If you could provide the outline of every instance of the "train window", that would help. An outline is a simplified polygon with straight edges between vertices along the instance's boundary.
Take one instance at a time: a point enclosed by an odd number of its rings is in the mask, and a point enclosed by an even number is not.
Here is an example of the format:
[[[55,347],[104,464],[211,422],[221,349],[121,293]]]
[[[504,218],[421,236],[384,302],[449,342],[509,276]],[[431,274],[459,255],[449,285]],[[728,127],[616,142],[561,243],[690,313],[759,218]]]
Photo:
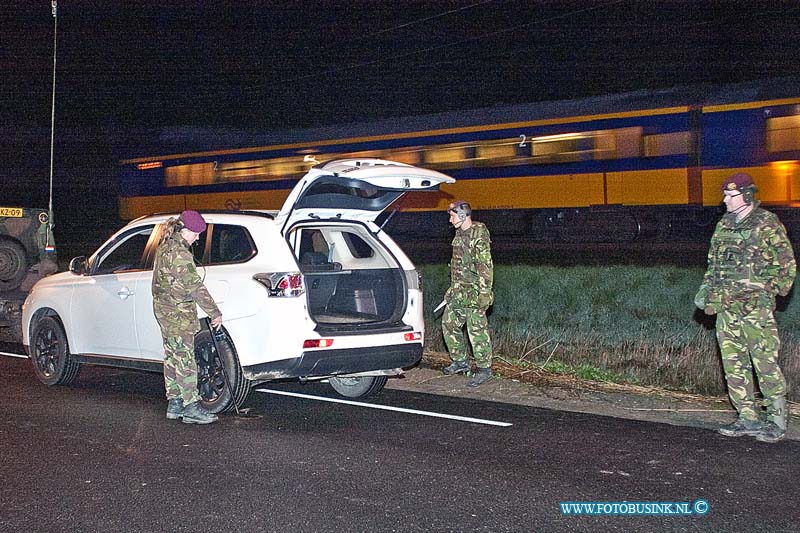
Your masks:
[[[423,151],[422,147],[416,146],[414,147],[406,147],[382,150],[375,150],[343,153],[339,154],[326,154],[324,161],[336,159],[349,158],[378,158],[411,165],[419,165],[422,160],[421,155]]]
[[[388,151],[386,155],[389,160],[412,165],[419,165],[421,162],[422,147],[409,147],[407,148],[399,148]]]
[[[346,158],[350,156],[347,154],[343,154],[335,153],[333,154],[329,153],[324,154],[316,154],[314,160],[317,163],[311,163],[313,164],[320,165],[333,160],[337,159]]]
[[[594,142],[594,158],[600,160],[640,157],[641,153],[642,133],[642,127],[631,127],[611,130],[605,130],[593,132]]]
[[[766,124],[766,145],[769,152],[791,151],[800,150],[800,115],[794,115],[792,116],[776,117],[767,119]]]
[[[691,140],[691,132],[685,131],[662,134],[648,135],[644,137],[644,157],[654,157],[678,154],[686,154],[690,152]]]
[[[379,159],[384,158],[385,155],[383,151],[379,150],[362,150],[364,151],[350,152],[346,154],[342,154],[342,157],[349,158],[356,158],[360,159],[371,158],[375,158]]]
[[[336,153],[315,154],[315,158],[316,164],[322,164],[331,161],[341,159],[363,159],[370,158],[385,159],[387,155],[385,151],[379,150],[365,150],[361,151]]]
[[[446,167],[458,166],[465,161],[471,158],[470,149],[467,145],[457,144],[441,145],[427,147],[424,153],[424,162],[429,165],[435,166]]]
[[[223,183],[253,181],[267,181],[298,177],[307,171],[307,165],[300,156],[249,161],[243,161],[220,163],[215,166],[215,181]]]
[[[541,164],[545,163],[568,162],[573,162],[587,159],[590,152],[593,146],[592,139],[581,133],[571,133],[540,137],[535,137],[531,139],[531,154],[534,158],[533,162]]]
[[[506,160],[513,160],[517,154],[517,148],[520,143],[520,138],[514,138],[510,139],[501,139],[478,144],[475,148],[475,155],[478,160],[484,162],[495,163]]]
[[[631,127],[611,130],[602,130],[561,134],[531,138],[531,153],[534,163],[540,164],[584,161],[592,159],[601,160],[640,157],[641,151],[642,127]]]
[[[299,177],[308,170],[308,164],[303,162],[300,156],[293,157],[229,162],[210,162],[171,166],[165,168],[165,186],[170,187],[200,185],[204,185],[216,183],[230,183],[254,181],[267,181]]]
[[[194,164],[169,166],[164,169],[165,173],[165,186],[170,187],[209,184],[214,182],[214,162],[209,163]]]
[[[617,137],[610,131],[600,131],[596,133],[594,140],[594,147],[595,151],[594,155],[594,159],[601,160],[613,159],[616,158],[617,148]]]

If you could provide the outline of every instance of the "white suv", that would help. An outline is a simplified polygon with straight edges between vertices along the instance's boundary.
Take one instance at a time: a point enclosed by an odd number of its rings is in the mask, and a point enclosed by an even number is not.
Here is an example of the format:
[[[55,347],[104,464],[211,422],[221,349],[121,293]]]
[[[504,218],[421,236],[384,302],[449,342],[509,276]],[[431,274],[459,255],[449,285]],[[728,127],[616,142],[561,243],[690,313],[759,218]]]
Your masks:
[[[314,168],[296,184],[280,212],[203,212],[209,227],[193,248],[200,273],[223,314],[225,335],[213,337],[207,327],[197,334],[195,351],[198,363],[200,393],[205,407],[217,413],[240,406],[254,383],[285,378],[328,379],[336,391],[348,397],[361,397],[381,390],[387,378],[420,361],[423,347],[424,329],[421,280],[414,266],[394,241],[374,223],[376,217],[403,194],[412,191],[433,191],[455,180],[437,172],[383,160],[336,160]],[[88,258],[73,258],[69,271],[39,281],[27,297],[23,311],[23,341],[38,378],[48,386],[73,382],[82,364],[95,364],[161,371],[164,355],[160,331],[152,311],[151,287],[153,255],[168,214],[139,218],[121,229]]]

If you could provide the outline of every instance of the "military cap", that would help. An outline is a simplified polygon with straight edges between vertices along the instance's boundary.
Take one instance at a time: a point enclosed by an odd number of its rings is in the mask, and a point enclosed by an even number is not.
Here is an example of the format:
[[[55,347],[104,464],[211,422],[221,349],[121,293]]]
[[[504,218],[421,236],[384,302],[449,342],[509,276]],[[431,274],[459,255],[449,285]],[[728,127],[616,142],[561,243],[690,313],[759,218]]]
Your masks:
[[[193,210],[186,210],[181,213],[180,218],[184,227],[189,230],[196,233],[201,233],[206,230],[207,225],[201,214]]]
[[[722,185],[722,191],[732,191],[736,190],[741,191],[754,186],[751,175],[744,173],[736,173],[725,180]]]

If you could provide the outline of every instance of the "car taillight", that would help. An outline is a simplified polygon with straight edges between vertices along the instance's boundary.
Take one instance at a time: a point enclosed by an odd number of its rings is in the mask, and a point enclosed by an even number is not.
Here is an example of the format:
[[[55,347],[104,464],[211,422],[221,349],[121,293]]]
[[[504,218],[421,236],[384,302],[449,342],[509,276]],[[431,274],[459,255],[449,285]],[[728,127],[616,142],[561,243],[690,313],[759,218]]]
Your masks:
[[[330,347],[333,343],[333,339],[326,339],[309,339],[305,340],[303,344],[303,348],[325,348]]]
[[[421,332],[413,332],[411,333],[405,333],[404,336],[404,340],[407,341],[417,341],[422,339],[422,335]]]
[[[279,272],[277,273],[262,273],[254,275],[253,279],[263,285],[267,290],[270,297],[297,297],[303,295],[305,291],[304,276],[298,272]]]

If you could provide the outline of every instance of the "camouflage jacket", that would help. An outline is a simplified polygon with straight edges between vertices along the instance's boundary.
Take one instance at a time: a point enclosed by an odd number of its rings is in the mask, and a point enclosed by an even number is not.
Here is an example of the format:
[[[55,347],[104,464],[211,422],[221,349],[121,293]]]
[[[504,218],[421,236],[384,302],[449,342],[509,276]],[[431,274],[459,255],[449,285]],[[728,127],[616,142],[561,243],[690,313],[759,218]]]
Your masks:
[[[491,240],[489,230],[483,223],[474,222],[468,230],[457,229],[452,244],[453,250],[450,264],[451,270],[451,286],[446,297],[448,301],[452,300],[459,304],[467,306],[487,307],[492,304],[493,264],[491,253]]]
[[[222,315],[204,284],[196,269],[193,258],[187,242],[181,237],[180,233],[174,233],[163,240],[157,248],[153,271],[152,290],[154,305],[157,309],[156,315],[166,315],[175,317],[176,321],[188,321],[196,332],[199,328],[196,305],[200,306],[212,319]]]
[[[708,255],[708,266],[698,298],[703,294],[706,306],[710,306],[717,312],[739,302],[749,309],[766,306],[775,307],[775,294],[786,295],[791,290],[796,272],[796,264],[791,244],[787,236],[785,228],[776,215],[756,206],[755,210],[738,222],[734,213],[725,214],[718,224],[712,237]]]

